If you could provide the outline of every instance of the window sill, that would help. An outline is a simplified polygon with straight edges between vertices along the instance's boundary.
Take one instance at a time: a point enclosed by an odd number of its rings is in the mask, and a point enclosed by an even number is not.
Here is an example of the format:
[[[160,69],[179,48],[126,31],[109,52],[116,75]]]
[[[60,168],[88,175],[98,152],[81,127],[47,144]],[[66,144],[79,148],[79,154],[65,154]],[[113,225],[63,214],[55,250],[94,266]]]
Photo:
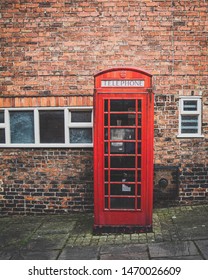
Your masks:
[[[40,145],[34,144],[0,144],[0,149],[7,148],[23,148],[27,149],[34,148],[67,148],[91,148],[93,147],[93,143],[86,144],[84,143],[82,144],[38,144]]]
[[[204,138],[204,135],[200,135],[188,134],[180,134],[176,136],[178,137],[176,138]]]

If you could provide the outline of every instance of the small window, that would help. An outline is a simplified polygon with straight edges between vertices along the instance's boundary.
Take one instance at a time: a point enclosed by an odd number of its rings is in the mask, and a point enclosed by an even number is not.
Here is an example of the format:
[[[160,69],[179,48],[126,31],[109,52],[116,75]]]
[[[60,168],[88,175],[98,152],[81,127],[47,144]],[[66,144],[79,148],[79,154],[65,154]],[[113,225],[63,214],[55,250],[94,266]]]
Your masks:
[[[181,97],[179,105],[180,114],[179,115],[179,133],[178,137],[202,137],[201,132],[201,98],[199,97]]]
[[[81,146],[84,145],[92,144],[93,140],[92,141],[93,136],[92,135],[92,125],[93,127],[92,118],[92,110],[71,110],[69,116],[69,140],[70,144],[77,144]]]
[[[91,123],[91,111],[71,111],[71,122],[76,123]]]

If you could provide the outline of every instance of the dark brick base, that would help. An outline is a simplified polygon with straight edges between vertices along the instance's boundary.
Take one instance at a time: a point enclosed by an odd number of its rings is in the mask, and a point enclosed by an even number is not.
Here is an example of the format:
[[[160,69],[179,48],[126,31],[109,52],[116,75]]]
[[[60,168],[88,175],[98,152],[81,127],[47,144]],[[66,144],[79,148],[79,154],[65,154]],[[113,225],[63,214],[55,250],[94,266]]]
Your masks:
[[[63,213],[75,211],[93,211],[93,192],[92,149],[84,150],[80,149],[17,149],[13,150],[9,149],[5,149],[0,151],[0,210],[1,214],[8,214],[55,213]]]

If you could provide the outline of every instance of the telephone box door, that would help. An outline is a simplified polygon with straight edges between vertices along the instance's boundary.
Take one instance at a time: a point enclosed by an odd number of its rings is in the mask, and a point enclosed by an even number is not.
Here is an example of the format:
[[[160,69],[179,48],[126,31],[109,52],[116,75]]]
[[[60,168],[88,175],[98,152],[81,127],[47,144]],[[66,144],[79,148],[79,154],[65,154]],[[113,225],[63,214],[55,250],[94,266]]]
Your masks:
[[[95,220],[94,227],[95,231],[115,230],[122,229],[125,231],[140,230],[150,230],[152,223],[152,201],[153,155],[153,101],[151,89],[151,76],[144,72],[133,69],[122,69],[124,68],[105,71],[95,76],[95,96],[94,151],[94,196]]]

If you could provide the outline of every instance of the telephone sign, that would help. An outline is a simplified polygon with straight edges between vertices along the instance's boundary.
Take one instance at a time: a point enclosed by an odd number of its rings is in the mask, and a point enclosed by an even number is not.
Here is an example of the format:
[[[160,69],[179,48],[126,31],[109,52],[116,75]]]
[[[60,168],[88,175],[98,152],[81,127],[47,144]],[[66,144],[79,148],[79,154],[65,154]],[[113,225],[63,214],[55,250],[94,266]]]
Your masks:
[[[94,103],[95,107],[94,126],[94,232],[117,231],[147,231],[151,230],[152,224],[153,170],[153,95],[151,89],[151,75],[143,71],[133,68],[118,68],[106,70],[95,75],[95,92]]]

